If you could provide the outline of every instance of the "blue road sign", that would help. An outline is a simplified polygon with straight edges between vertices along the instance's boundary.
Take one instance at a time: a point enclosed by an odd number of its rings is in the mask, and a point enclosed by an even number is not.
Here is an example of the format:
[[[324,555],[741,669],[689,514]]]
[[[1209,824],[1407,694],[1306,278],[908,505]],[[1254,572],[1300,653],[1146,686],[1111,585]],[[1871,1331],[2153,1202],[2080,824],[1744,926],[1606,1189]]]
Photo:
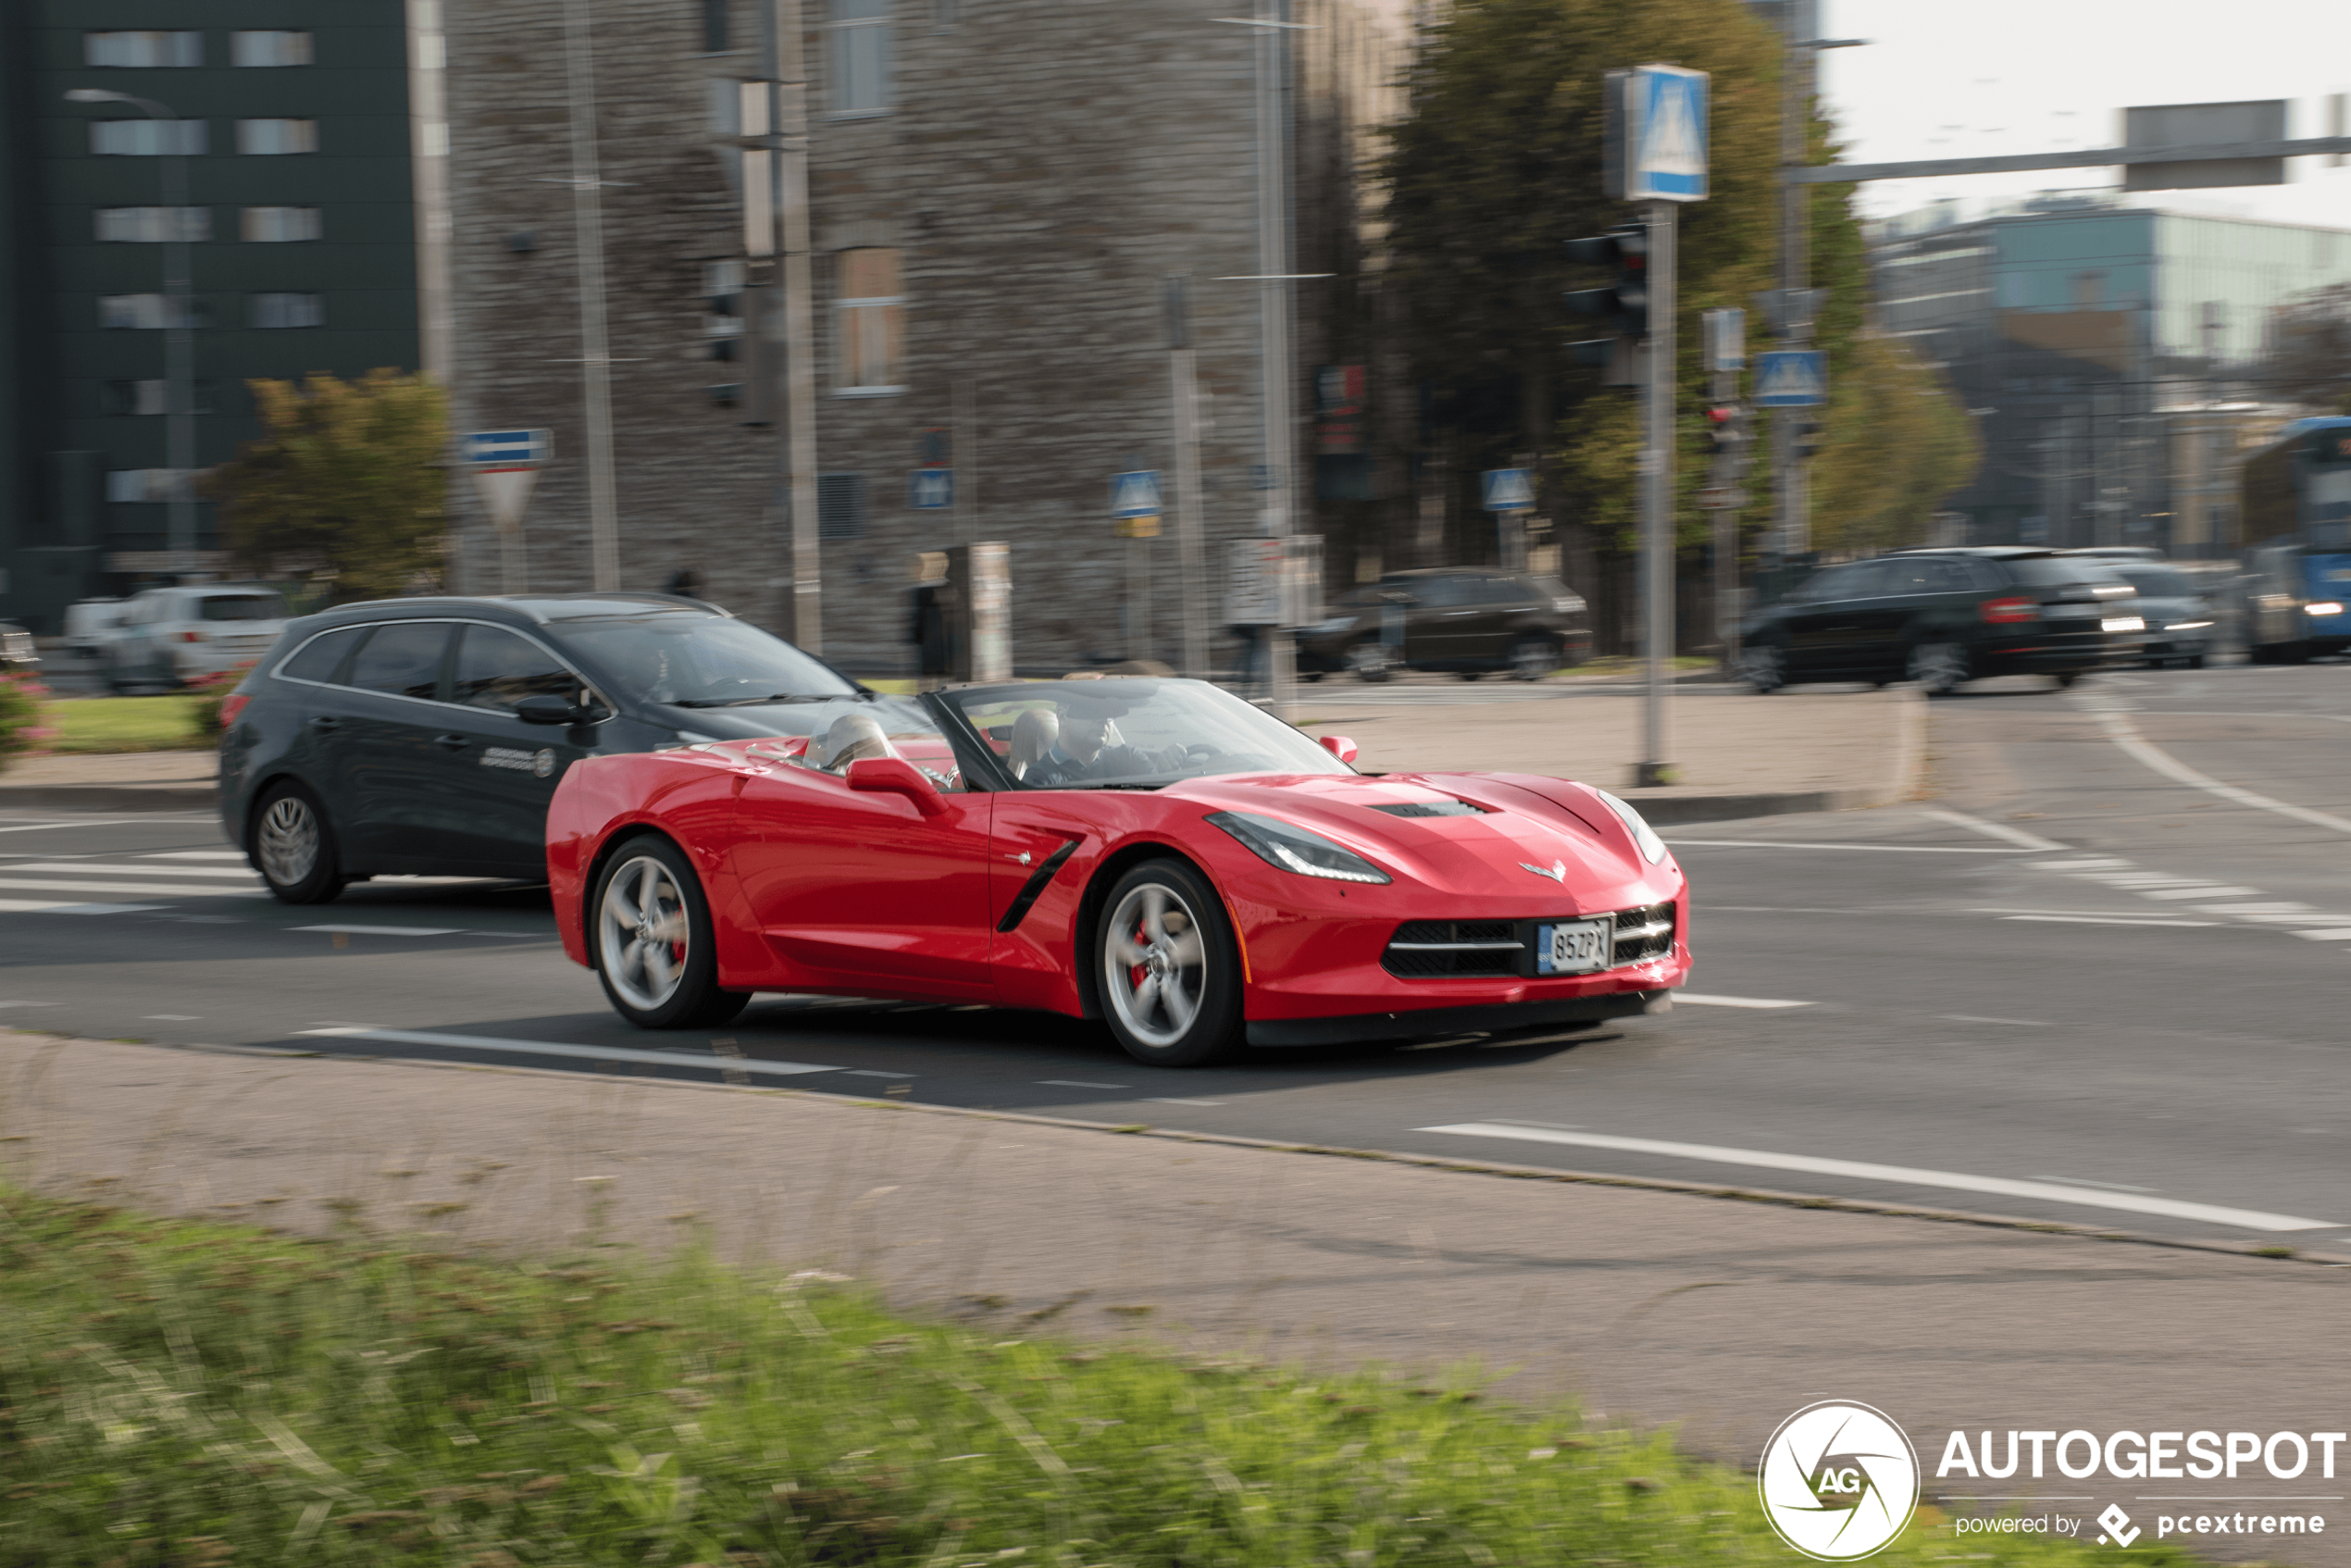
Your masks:
[[[1636,68],[1631,93],[1633,120],[1626,200],[1697,201],[1708,198],[1708,73],[1654,65]]]
[[[940,509],[952,506],[954,491],[954,470],[948,468],[925,467],[913,470],[910,475],[908,505],[916,509]]]
[[[1518,467],[1483,471],[1483,508],[1491,512],[1533,510],[1535,501],[1532,471]]]
[[[462,439],[466,462],[479,466],[510,467],[534,467],[543,466],[552,456],[552,430],[510,430],[466,433]]]
[[[1129,518],[1159,516],[1163,512],[1159,471],[1140,470],[1117,474],[1112,478],[1111,509],[1113,518]]]
[[[1827,401],[1825,351],[1769,351],[1755,355],[1756,367],[1752,404],[1764,407],[1791,407],[1818,405]]]

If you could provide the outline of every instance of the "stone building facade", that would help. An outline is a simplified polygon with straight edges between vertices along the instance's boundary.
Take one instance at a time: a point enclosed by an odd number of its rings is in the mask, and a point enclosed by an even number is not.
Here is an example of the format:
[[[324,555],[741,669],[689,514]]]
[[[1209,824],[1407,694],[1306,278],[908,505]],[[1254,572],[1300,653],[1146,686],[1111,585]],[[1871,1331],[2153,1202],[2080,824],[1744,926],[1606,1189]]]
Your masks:
[[[1149,544],[1155,591],[1128,622],[1129,547],[1108,516],[1111,476],[1130,469],[1176,470],[1164,304],[1170,276],[1185,278],[1201,404],[1206,573],[1220,576],[1227,541],[1256,531],[1262,474],[1251,29],[1220,22],[1233,0],[802,0],[808,67],[824,651],[847,668],[885,675],[906,668],[907,591],[918,554],[976,539],[1011,544],[1014,658],[1023,670],[1074,667],[1180,645],[1178,556],[1172,530]],[[770,0],[448,0],[453,390],[458,429],[549,428],[556,446],[525,518],[529,587],[582,588],[591,581],[572,107],[590,84],[565,41],[567,5],[590,31],[622,585],[655,589],[681,567],[699,572],[714,600],[790,635],[791,553],[779,425],[749,424],[765,401],[740,389],[769,368],[743,352],[732,291],[745,279],[736,83],[765,74]],[[1297,0],[1291,108],[1298,271],[1337,274],[1297,284],[1299,494],[1315,494],[1315,367],[1373,357],[1376,249],[1363,167],[1392,95],[1405,30],[1395,0]],[[1373,560],[1397,460],[1365,454],[1322,504],[1342,536],[1325,548],[1333,577]],[[501,554],[487,519],[471,514],[454,541],[451,575],[464,591],[496,591]],[[910,472],[927,461],[954,467],[957,504],[934,511],[909,505]]]

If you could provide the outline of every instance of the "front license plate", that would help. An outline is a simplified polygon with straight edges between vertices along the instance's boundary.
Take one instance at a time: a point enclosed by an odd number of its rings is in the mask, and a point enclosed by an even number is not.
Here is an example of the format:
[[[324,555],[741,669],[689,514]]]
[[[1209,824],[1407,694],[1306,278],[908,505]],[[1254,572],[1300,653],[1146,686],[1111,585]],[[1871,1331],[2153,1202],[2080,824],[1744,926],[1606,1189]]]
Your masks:
[[[1608,966],[1613,952],[1613,918],[1604,917],[1536,926],[1536,971],[1538,975],[1584,973]]]

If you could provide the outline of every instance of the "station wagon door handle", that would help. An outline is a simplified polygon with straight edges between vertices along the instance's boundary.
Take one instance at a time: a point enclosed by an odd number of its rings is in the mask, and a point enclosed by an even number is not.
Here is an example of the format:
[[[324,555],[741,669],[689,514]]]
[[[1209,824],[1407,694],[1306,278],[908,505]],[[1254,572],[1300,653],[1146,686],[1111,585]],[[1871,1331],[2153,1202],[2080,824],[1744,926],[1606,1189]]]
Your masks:
[[[466,736],[454,733],[447,733],[435,737],[435,744],[444,749],[452,752],[462,751],[471,744]]]

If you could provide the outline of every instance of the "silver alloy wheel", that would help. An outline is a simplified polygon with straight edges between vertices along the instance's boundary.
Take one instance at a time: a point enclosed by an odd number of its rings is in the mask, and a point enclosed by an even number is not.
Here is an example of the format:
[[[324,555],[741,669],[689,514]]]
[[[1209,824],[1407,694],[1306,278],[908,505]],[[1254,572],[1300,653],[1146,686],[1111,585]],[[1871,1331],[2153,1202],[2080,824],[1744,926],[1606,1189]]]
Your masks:
[[[1909,677],[1930,692],[1946,693],[1952,691],[1970,678],[1966,650],[1958,643],[1923,643],[1912,649],[1909,661]]]
[[[683,892],[669,866],[651,855],[639,855],[625,862],[607,881],[597,916],[599,955],[603,975],[628,1005],[644,1012],[655,1011],[674,997],[685,976],[691,932]]]
[[[1529,637],[1522,640],[1513,648],[1511,656],[1513,676],[1520,680],[1535,681],[1546,678],[1558,669],[1558,661],[1550,642],[1543,638]]]
[[[270,882],[281,888],[296,888],[311,877],[316,868],[320,848],[319,823],[308,802],[297,795],[285,795],[273,802],[262,819],[256,838],[256,851],[261,868]]]
[[[1105,993],[1124,1027],[1143,1045],[1164,1048],[1181,1042],[1200,1013],[1208,978],[1206,948],[1196,915],[1177,890],[1155,881],[1131,890],[1111,915],[1103,948]]]
[[[1759,694],[1776,691],[1785,684],[1785,656],[1781,649],[1769,644],[1748,645],[1740,652],[1739,666],[1741,678]]]

